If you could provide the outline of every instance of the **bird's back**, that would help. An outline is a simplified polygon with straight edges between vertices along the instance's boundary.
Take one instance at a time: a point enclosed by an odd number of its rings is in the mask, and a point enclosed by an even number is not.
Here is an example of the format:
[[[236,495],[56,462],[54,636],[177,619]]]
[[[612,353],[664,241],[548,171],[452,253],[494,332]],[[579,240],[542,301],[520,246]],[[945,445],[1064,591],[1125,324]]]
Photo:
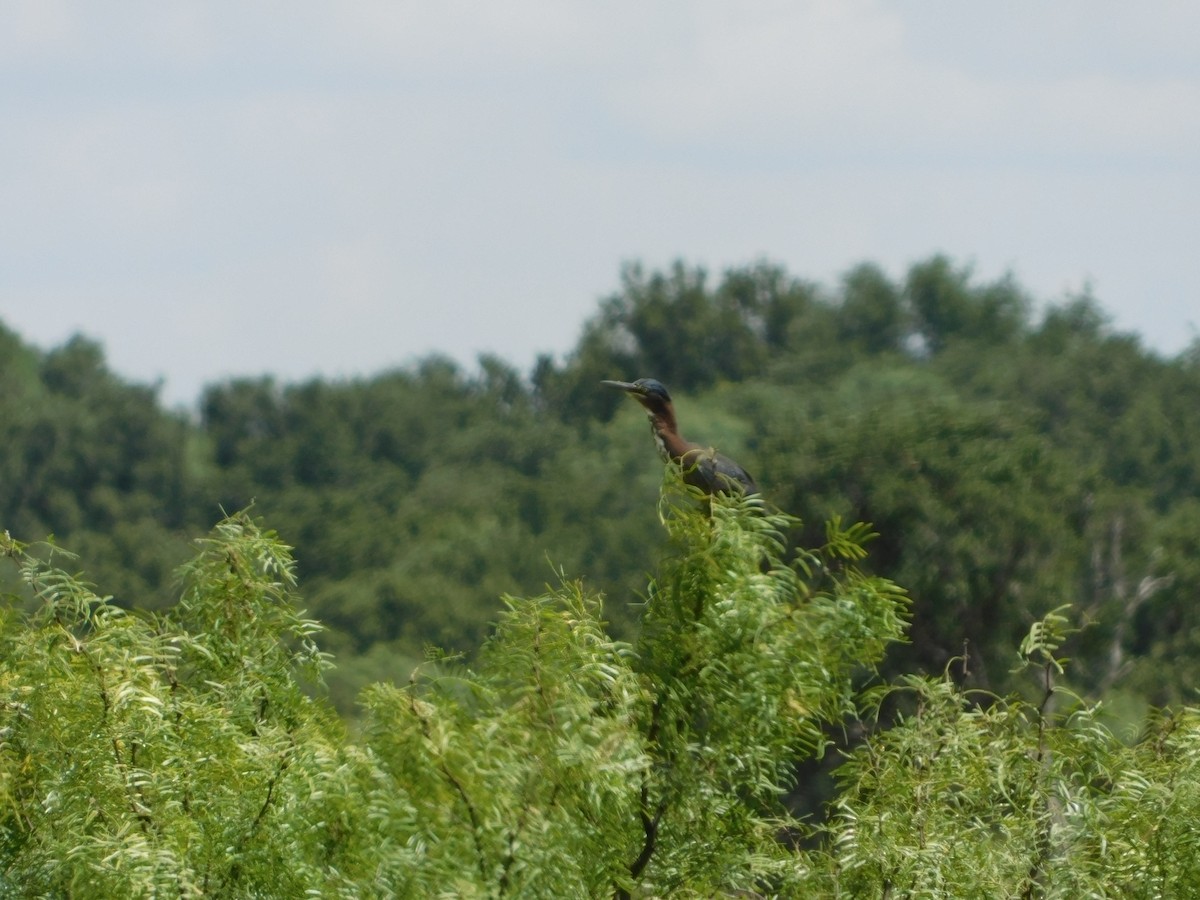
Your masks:
[[[695,447],[682,455],[680,462],[683,467],[685,482],[702,490],[709,494],[758,493],[758,488],[753,478],[746,470],[733,460],[710,449]]]

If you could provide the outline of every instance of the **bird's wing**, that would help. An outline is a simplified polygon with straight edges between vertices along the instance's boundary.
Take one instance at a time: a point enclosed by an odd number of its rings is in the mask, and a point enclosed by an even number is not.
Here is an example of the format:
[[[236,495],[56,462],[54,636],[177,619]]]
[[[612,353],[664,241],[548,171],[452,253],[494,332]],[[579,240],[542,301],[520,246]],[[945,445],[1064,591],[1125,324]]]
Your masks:
[[[734,491],[749,494],[758,493],[758,488],[753,478],[746,470],[733,460],[710,449],[697,448],[683,457],[684,480],[710,494],[720,493],[728,494]]]

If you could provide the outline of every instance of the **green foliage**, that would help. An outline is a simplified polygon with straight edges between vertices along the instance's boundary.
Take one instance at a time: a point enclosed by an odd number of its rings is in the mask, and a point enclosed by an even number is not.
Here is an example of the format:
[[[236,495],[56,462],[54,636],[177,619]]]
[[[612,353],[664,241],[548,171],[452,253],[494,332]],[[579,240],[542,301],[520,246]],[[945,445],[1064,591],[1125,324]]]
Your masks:
[[[366,734],[384,770],[404,792],[407,846],[420,848],[409,891],[453,890],[456,895],[564,896],[694,894],[783,883],[792,877],[789,850],[776,839],[780,829],[800,829],[780,801],[796,760],[824,748],[822,723],[839,720],[852,709],[852,677],[881,658],[885,644],[901,635],[903,599],[895,587],[849,568],[822,568],[826,553],[810,556],[821,575],[808,580],[780,561],[787,517],[765,514],[757,500],[714,502],[711,518],[698,513],[675,472],[664,493],[663,514],[674,552],[646,598],[644,635],[634,646],[610,639],[599,621],[600,603],[573,582],[535,600],[506,599],[506,610],[473,668],[438,663],[430,676],[415,675],[406,690],[380,686],[366,692]],[[849,555],[854,536],[838,531],[835,544]]]
[[[949,259],[940,255],[912,267],[906,280],[905,291],[912,309],[916,330],[930,353],[940,353],[955,342],[968,342],[975,345],[1007,343],[1025,328],[1029,303],[1011,279],[1004,279],[981,290],[971,285],[969,268],[956,270]]]
[[[864,263],[851,271],[844,277],[841,305],[838,318],[838,335],[841,340],[871,355],[902,351],[905,337],[910,333],[910,315],[904,304],[902,294],[878,267]]]
[[[677,263],[666,273],[648,273],[637,263],[623,268],[620,291],[602,302],[599,313],[588,322],[567,366],[557,368],[549,358],[540,361],[533,374],[534,387],[543,404],[567,421],[609,417],[618,406],[619,396],[595,391],[597,381],[621,373],[654,374],[678,392],[692,392],[710,387],[721,380],[740,380],[761,374],[776,353],[799,342],[806,329],[824,310],[815,303],[815,289],[792,278],[778,267],[763,263],[728,272],[716,290],[709,289],[706,271]]]
[[[5,619],[0,734],[0,865],[7,887],[26,895],[263,897],[328,896],[563,896],[683,894],[787,884],[795,878],[793,854],[777,835],[801,829],[781,802],[795,761],[824,748],[823,726],[853,711],[853,679],[902,634],[904,599],[896,587],[853,569],[862,530],[831,527],[829,546],[805,555],[804,573],[782,563],[787,516],[766,513],[759,500],[718,500],[705,514],[674,472],[661,506],[674,554],[646,600],[647,630],[635,646],[608,636],[598,599],[569,581],[533,600],[511,598],[473,666],[435,657],[401,688],[377,683],[363,693],[362,744],[351,744],[325,704],[304,691],[329,665],[313,640],[319,627],[296,609],[291,550],[242,513],[220,522],[182,571],[182,599],[160,619],[131,615],[54,565],[64,551],[34,552],[5,536],[3,547],[41,606],[26,620]]]
[[[64,553],[51,549],[44,561],[7,537],[3,548],[41,605],[27,622],[6,618],[0,667],[3,719],[0,729],[0,851],[5,883],[23,896],[121,897],[182,896],[302,896],[308,888],[336,891],[342,883],[329,856],[341,850],[330,842],[330,831],[353,816],[337,726],[299,684],[323,662],[310,640],[317,626],[297,615],[288,602],[292,564],[286,548],[241,515],[223,522],[187,570],[187,585],[177,613],[190,627],[128,614],[52,563]]]
[[[381,807],[381,817],[371,823],[384,840],[401,841],[413,852],[388,888],[406,896],[486,896],[510,893],[534,896],[569,896],[602,894],[615,875],[619,862],[606,842],[621,821],[635,820],[629,784],[645,763],[632,723],[641,688],[628,663],[629,648],[608,638],[598,624],[598,602],[586,597],[578,584],[565,584],[554,594],[527,601],[510,599],[476,671],[454,668],[429,676],[416,675],[406,689],[377,684],[364,694],[366,738],[384,779],[371,805]]]
[[[967,692],[951,676],[972,662],[958,659],[939,677],[911,675],[859,691],[856,687],[904,632],[908,601],[894,584],[860,570],[871,527],[828,522],[822,546],[790,555],[785,536],[797,523],[753,498],[701,498],[669,470],[659,509],[668,534],[667,558],[646,594],[642,634],[633,644],[609,636],[598,596],[568,579],[532,600],[507,597],[493,632],[471,665],[434,652],[402,686],[378,682],[362,692],[362,723],[353,742],[325,701],[307,691],[331,663],[313,642],[320,628],[297,609],[290,548],[243,513],[221,521],[182,570],[181,600],[161,617],[130,614],[58,566],[69,556],[54,546],[25,547],[4,534],[0,547],[39,606],[25,617],[6,607],[0,626],[0,881],[5,895],[95,897],[325,897],[804,896],[1189,897],[1200,889],[1195,849],[1200,811],[1200,711],[1155,712],[1135,742],[1122,743],[1104,725],[1102,710],[1060,684],[1071,669],[1061,652],[1074,630],[1066,606],[1041,616],[1019,645],[1017,672],[1033,681],[1031,699]],[[846,755],[828,821],[802,821],[783,802],[799,761],[825,752],[829,726],[852,726],[860,710],[869,722],[892,721]]]
[[[210,386],[195,419],[161,410],[153,387],[123,384],[86,337],[42,353],[0,326],[0,521],[21,535],[57,534],[44,546],[1,542],[0,588],[13,596],[0,618],[0,893],[36,896],[497,896],[647,895],[1188,896],[1200,893],[1195,857],[1200,716],[1189,707],[1200,672],[1200,353],[1164,360],[1112,329],[1092,296],[1069,297],[1039,317],[1011,277],[987,283],[938,256],[893,279],[874,265],[853,268],[834,290],[817,289],[764,262],[712,277],[682,263],[656,274],[631,265],[564,361],[542,358],[529,378],[489,356],[470,374],[442,357],[362,380],[281,385],[266,377]],[[753,470],[771,500],[811,525],[740,498],[701,514],[672,473],[655,516],[659,469],[639,413],[595,382],[644,374],[670,384],[686,436],[721,447]],[[292,552],[243,514],[223,521],[184,567],[177,603],[171,577],[191,552],[185,537],[221,509],[255,503],[298,546],[307,603],[326,630],[299,611]],[[829,755],[829,734],[868,735],[849,755],[826,823],[803,761]],[[59,540],[77,550],[108,597],[73,575]],[[356,741],[318,692],[324,678]],[[451,651],[419,667],[415,660],[429,642]],[[854,687],[876,669],[886,681],[857,696]],[[586,590],[548,562],[588,576]]]
[[[803,398],[777,389],[754,399],[753,412],[763,411],[759,439],[764,465],[789,485],[779,498],[785,507],[804,510],[809,517],[839,516],[873,523],[882,536],[873,544],[873,568],[904,584],[915,598],[912,644],[894,658],[893,673],[918,667],[937,672],[971,640],[977,685],[1005,689],[1010,649],[1027,625],[1029,598],[1060,595],[1072,589],[1072,570],[1082,550],[1064,515],[1083,505],[1083,485],[1049,445],[1003,406],[966,403],[935,373],[897,365],[863,365],[846,372],[835,390]],[[811,528],[803,537],[809,542],[820,538]]]
[[[829,545],[804,557],[807,578],[781,561],[789,517],[762,511],[760,500],[740,498],[712,504],[712,518],[676,512],[668,489],[664,519],[676,550],[649,594],[637,657],[651,697],[642,725],[656,764],[643,774],[640,789],[641,843],[632,874],[652,874],[653,893],[669,894],[685,886],[702,894],[732,888],[751,890],[765,881],[790,878],[789,855],[781,853],[775,835],[802,827],[784,811],[781,799],[795,761],[824,751],[823,723],[839,721],[852,710],[852,679],[881,660],[886,645],[902,635],[904,602],[900,591],[887,581],[865,576],[843,561],[856,555],[853,535],[832,526]],[[697,834],[717,835],[697,847]],[[638,867],[647,856],[654,866]],[[736,800],[727,796],[736,784]],[[760,861],[747,869],[746,859]]]
[[[159,408],[153,387],[124,384],[106,369],[100,347],[82,337],[43,353],[0,330],[0,519],[21,535],[53,534],[87,559],[89,572],[123,605],[157,610],[170,600],[171,574],[189,553],[185,536],[205,526],[218,511],[256,504],[299,549],[309,608],[326,625],[321,646],[345,661],[329,678],[342,705],[365,679],[389,676],[388,651],[415,658],[427,642],[473,653],[497,614],[497,595],[536,595],[553,575],[550,559],[614,597],[634,597],[665,544],[653,510],[659,470],[640,412],[596,384],[602,378],[660,377],[672,388],[685,436],[728,453],[752,471],[772,502],[811,523],[793,535],[797,543],[818,544],[826,518],[873,522],[880,534],[866,567],[907,586],[914,600],[910,642],[883,662],[885,673],[938,672],[969,642],[972,686],[1007,692],[1011,650],[1048,603],[1072,602],[1086,627],[1070,641],[1077,680],[1129,709],[1188,700],[1197,676],[1200,577],[1194,497],[1200,496],[1200,371],[1194,351],[1164,360],[1112,329],[1094,297],[1070,297],[1041,314],[1011,277],[985,282],[945,257],[933,257],[894,277],[870,264],[854,267],[832,288],[815,287],[764,261],[714,274],[681,263],[656,271],[630,264],[564,359],[543,358],[528,377],[491,356],[470,372],[439,356],[365,379],[281,384],[267,377],[209,386],[194,420]],[[640,626],[636,608],[622,600],[607,607],[613,635],[634,642]]]
[[[163,603],[166,575],[187,556],[186,544],[174,531],[190,521],[184,445],[188,434],[182,418],[162,412],[151,389],[124,384],[105,368],[100,346],[79,336],[45,355],[26,348],[0,326],[0,510],[5,525],[23,534],[67,536],[94,560],[94,572],[121,598],[137,596],[140,603],[152,608]]]
[[[1058,609],[1033,625],[1020,650],[1043,684],[1036,702],[991,697],[982,705],[949,678],[906,677],[897,685],[873,691],[869,707],[876,712],[899,695],[916,711],[869,739],[838,772],[844,790],[827,830],[828,845],[806,857],[816,877],[810,885],[831,896],[1079,897],[1084,896],[1159,897],[1194,896],[1200,889],[1200,869],[1195,852],[1197,814],[1200,810],[1200,715],[1193,709],[1155,714],[1142,738],[1128,746],[1102,725],[1100,705],[1088,705],[1053,683],[1066,661],[1054,654],[1066,634],[1068,621]]]

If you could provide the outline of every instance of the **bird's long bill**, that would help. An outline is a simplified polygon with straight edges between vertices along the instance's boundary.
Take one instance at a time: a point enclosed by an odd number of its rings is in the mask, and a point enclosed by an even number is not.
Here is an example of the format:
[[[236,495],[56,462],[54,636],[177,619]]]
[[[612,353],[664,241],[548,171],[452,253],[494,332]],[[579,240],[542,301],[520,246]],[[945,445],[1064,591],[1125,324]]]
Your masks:
[[[610,380],[602,380],[600,384],[616,389],[621,390],[627,393],[640,393],[638,386],[633,383]]]

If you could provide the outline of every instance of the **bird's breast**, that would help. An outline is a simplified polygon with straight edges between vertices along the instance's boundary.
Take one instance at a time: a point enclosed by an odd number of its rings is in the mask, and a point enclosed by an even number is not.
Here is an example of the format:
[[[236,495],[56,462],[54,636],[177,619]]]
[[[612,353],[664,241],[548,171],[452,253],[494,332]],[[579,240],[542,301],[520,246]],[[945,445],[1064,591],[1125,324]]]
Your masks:
[[[665,461],[670,459],[670,453],[667,444],[662,435],[657,429],[652,429],[655,442],[660,457]]]

